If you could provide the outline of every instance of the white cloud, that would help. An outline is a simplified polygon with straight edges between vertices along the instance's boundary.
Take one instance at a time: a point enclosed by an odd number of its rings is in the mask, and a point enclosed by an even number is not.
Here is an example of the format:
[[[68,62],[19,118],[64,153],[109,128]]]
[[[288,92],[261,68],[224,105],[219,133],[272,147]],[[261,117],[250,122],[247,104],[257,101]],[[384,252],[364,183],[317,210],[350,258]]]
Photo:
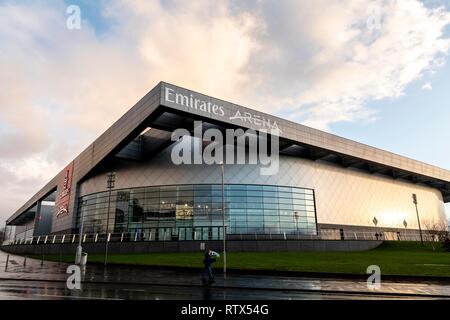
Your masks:
[[[284,1],[282,5],[275,6],[270,2],[261,2],[260,17],[265,26],[265,34],[258,36],[263,50],[252,60],[251,69],[260,84],[258,93],[261,97],[260,102],[268,110],[278,107],[279,112],[288,110],[291,115],[299,117],[307,124],[327,130],[329,123],[371,118],[374,113],[365,106],[369,101],[397,97],[403,94],[406,86],[440,64],[449,47],[449,40],[443,38],[443,28],[450,23],[450,14],[442,9],[427,9],[418,1],[413,0],[395,1],[368,1],[351,0],[345,2],[339,1],[318,0],[313,2],[297,1]],[[373,12],[367,9],[375,5],[380,15],[380,29],[368,28],[367,22]]]
[[[231,15],[225,2],[210,3],[210,11],[196,2],[184,2],[170,9],[155,1],[117,1],[105,3],[105,12],[114,26],[110,32],[99,37],[88,21],[83,21],[81,30],[67,30],[66,25],[66,7],[63,2],[48,1],[31,4],[0,4],[0,85],[0,167],[3,171],[16,177],[15,184],[21,186],[22,177],[37,177],[31,183],[34,191],[66,164],[137,101],[161,79],[220,96],[231,96],[241,85],[250,80],[243,70],[255,45],[247,32],[254,27],[252,15],[246,14]],[[0,190],[6,200],[12,193],[11,185],[2,180]],[[5,218],[11,214],[11,204],[0,203],[0,214]],[[16,204],[16,208],[33,194],[24,191]]]
[[[14,177],[8,184],[0,181],[0,191],[5,198],[14,197],[17,207],[61,168],[120,116],[160,80],[171,82],[215,96],[274,113],[282,114],[316,127],[327,129],[332,122],[374,119],[376,113],[365,106],[369,101],[397,97],[403,94],[406,86],[440,65],[449,47],[449,41],[443,37],[442,30],[450,21],[449,13],[441,9],[428,9],[415,0],[390,1],[328,0],[245,1],[136,1],[117,0],[102,2],[104,18],[111,23],[107,31],[100,34],[84,19],[81,30],[67,30],[66,25],[66,6],[63,1],[43,1],[31,4],[3,1],[0,8],[0,170]],[[368,28],[367,23],[374,6],[380,11],[380,29]],[[11,213],[11,207],[0,203],[0,213],[5,217]],[[12,184],[24,190],[20,196],[13,194]],[[29,175],[34,178],[23,187],[23,177]]]

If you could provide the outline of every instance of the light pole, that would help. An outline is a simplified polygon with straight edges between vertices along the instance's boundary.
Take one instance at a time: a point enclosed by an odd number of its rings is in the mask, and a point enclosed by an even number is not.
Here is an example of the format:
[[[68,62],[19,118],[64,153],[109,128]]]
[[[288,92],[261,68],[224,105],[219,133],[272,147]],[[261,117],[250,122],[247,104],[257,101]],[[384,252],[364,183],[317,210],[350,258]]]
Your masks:
[[[413,202],[415,205],[416,212],[418,223],[420,235],[421,240],[421,244],[423,247],[423,239],[421,227],[419,215],[418,208],[417,195],[413,193],[412,196]]]
[[[0,246],[2,246],[6,239],[6,233],[7,229],[6,220],[5,222],[5,226],[3,230],[2,237],[0,244]]]
[[[24,239],[24,243],[26,243],[27,239],[28,228],[28,224],[26,224],[25,228]]]
[[[378,221],[375,216],[372,221],[375,226],[376,236],[376,240],[378,240],[378,232],[377,227]]]
[[[82,241],[84,222],[84,212],[86,208],[87,200],[83,200],[81,204],[82,205],[81,210],[80,221],[79,238],[79,242],[76,250],[75,263],[75,264],[79,264],[81,263],[82,247]]]
[[[223,270],[224,280],[226,277],[226,217],[225,210],[224,191],[224,164],[225,163],[221,162],[222,184],[222,203],[223,233]]]
[[[109,172],[107,176],[107,187],[109,190],[108,200],[107,215],[106,231],[105,244],[104,262],[104,266],[108,265],[107,264],[108,246],[109,239],[108,238],[109,220],[110,214],[110,208],[111,192],[115,185],[115,172]]]
[[[404,219],[403,224],[405,228],[405,240],[407,237],[407,230],[406,232],[407,228],[407,224],[408,226],[406,219]]]

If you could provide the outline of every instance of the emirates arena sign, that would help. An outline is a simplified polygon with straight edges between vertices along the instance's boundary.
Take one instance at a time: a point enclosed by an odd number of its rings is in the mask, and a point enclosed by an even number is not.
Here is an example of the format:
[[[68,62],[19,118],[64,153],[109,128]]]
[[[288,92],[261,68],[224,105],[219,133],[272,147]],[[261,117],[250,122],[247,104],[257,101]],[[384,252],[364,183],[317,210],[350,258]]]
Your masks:
[[[241,111],[240,109],[232,110],[228,110],[221,104],[214,103],[205,99],[205,97],[193,92],[183,90],[183,92],[179,92],[176,87],[165,86],[164,91],[164,100],[167,102],[217,116],[224,117],[228,115],[228,119],[232,121],[238,120],[258,128],[258,129],[275,130],[281,131],[276,121],[267,116],[261,114],[253,113],[246,111]]]

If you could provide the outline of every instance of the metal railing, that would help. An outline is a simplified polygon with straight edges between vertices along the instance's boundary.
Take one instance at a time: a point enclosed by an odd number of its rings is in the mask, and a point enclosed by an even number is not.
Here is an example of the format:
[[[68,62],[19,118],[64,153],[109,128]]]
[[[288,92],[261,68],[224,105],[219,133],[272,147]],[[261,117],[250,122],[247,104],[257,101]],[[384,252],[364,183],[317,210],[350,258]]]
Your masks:
[[[227,240],[320,240],[369,240],[414,241],[420,241],[420,233],[411,231],[406,233],[388,232],[346,231],[341,231],[337,229],[335,232],[320,232],[318,236],[314,234],[288,233],[284,232],[280,233],[227,233]],[[129,242],[160,241],[201,241],[222,240],[220,233],[213,235],[194,231],[191,236],[181,239],[179,234],[174,234],[170,232],[156,233],[152,233],[152,230],[141,232],[99,233],[83,233],[81,243]],[[79,234],[52,234],[50,235],[43,235],[24,238],[18,238],[4,241],[2,245],[19,245],[42,244],[76,244],[79,240]],[[439,241],[438,236],[423,232],[424,241]]]
[[[346,230],[342,232],[326,233],[322,232],[320,236],[321,240],[373,240],[396,241],[421,241],[420,231],[416,231],[399,232],[391,231],[352,231]],[[435,242],[439,241],[438,236],[427,232],[423,232],[423,237],[424,241],[430,241]]]

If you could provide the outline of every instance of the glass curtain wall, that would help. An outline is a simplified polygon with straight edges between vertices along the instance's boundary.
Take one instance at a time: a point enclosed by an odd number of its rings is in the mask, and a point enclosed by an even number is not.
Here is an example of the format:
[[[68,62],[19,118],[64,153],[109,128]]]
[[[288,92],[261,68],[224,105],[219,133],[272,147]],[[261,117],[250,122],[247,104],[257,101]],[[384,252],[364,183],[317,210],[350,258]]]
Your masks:
[[[218,184],[203,184],[198,185],[158,186],[128,189],[113,190],[109,198],[109,191],[89,195],[79,198],[80,203],[86,201],[85,208],[79,208],[77,223],[79,223],[80,212],[84,209],[84,232],[89,233],[106,233],[108,200],[110,209],[108,232],[134,234],[137,240],[217,240],[222,238],[222,186]],[[279,186],[228,184],[225,187],[225,207],[227,234],[233,235],[286,234],[313,235],[317,234],[314,195],[313,190],[308,189]]]

